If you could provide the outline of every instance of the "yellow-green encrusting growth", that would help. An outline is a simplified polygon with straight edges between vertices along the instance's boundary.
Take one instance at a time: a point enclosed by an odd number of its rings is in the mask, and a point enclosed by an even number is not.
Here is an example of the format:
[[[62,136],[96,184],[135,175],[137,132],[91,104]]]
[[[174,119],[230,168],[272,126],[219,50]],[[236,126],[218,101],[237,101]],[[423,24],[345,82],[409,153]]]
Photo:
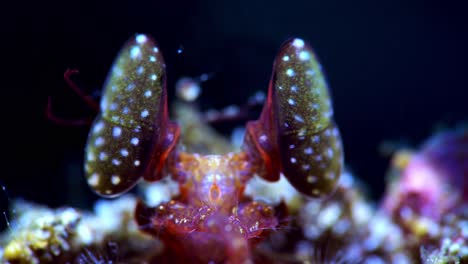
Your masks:
[[[130,251],[143,256],[148,253],[147,248],[152,248],[151,254],[157,254],[161,247],[159,240],[146,236],[140,232],[133,218],[136,197],[129,195],[124,195],[118,199],[112,200],[98,200],[94,206],[94,211],[83,211],[70,207],[63,207],[54,209],[20,200],[14,201],[11,205],[15,213],[8,230],[0,235],[0,263],[18,263],[22,264],[51,263],[98,263],[97,260],[82,261],[81,257],[93,252],[103,253],[108,241],[119,245],[119,253]],[[158,191],[164,191],[163,187]]]
[[[9,261],[6,263],[50,263],[57,259],[60,255],[73,249],[76,240],[78,236],[76,227],[81,219],[82,216],[79,211],[72,208],[65,208],[59,209],[54,212],[48,208],[30,204],[23,202],[17,202],[15,205],[19,214],[13,223],[7,238],[11,238],[8,242],[4,244],[3,255],[0,259],[0,261]]]

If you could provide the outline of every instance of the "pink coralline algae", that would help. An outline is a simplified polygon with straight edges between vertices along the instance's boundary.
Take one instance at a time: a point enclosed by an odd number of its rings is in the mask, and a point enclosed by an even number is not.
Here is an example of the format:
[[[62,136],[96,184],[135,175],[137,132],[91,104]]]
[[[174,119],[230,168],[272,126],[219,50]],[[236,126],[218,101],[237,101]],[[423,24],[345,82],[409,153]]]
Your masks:
[[[394,190],[389,193],[385,202],[385,207],[387,211],[398,214],[402,217],[414,213],[420,216],[426,217],[435,221],[439,221],[443,215],[468,201],[468,187],[467,183],[468,171],[468,134],[466,130],[460,129],[459,131],[445,132],[439,134],[435,136],[422,146],[421,150],[409,157],[407,162],[401,170],[401,177]]]

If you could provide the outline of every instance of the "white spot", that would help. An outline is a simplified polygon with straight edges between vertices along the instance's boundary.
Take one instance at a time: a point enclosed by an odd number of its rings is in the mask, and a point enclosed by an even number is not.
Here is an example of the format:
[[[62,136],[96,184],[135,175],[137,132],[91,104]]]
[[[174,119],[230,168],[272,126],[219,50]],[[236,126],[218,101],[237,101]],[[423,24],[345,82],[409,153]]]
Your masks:
[[[96,123],[94,127],[93,128],[93,133],[97,133],[101,131],[103,129],[104,125],[105,124],[101,121],[97,123]]]
[[[152,91],[151,90],[147,90],[146,92],[145,90],[144,96],[148,98],[149,97],[152,95]]]
[[[95,158],[94,153],[90,151],[90,152],[87,153],[87,159],[88,161],[92,161],[96,159]]]
[[[135,146],[139,144],[139,139],[135,137],[133,138],[132,138],[130,142],[131,142],[131,144]]]
[[[141,75],[144,71],[144,67],[143,66],[139,66],[137,69],[137,71],[136,71],[138,75]]]
[[[310,69],[306,71],[306,74],[312,76],[314,76],[316,72],[314,70]]]
[[[308,148],[304,149],[304,153],[308,155],[314,154],[313,153],[313,149],[310,147],[306,147]]]
[[[268,141],[267,140],[267,136],[264,134],[263,134],[259,137],[259,141],[264,142]]]
[[[329,158],[333,157],[333,153],[334,155],[333,150],[330,146],[327,150],[327,155]]]
[[[297,162],[296,158],[292,157],[290,159],[291,163],[295,164]]]
[[[305,128],[301,128],[298,132],[297,134],[299,138],[300,136],[302,139],[300,140],[303,140],[303,138],[306,134],[306,130]]]
[[[99,183],[99,175],[97,173],[93,173],[88,179],[88,184],[92,186],[97,186]]]
[[[290,125],[286,122],[284,122],[283,126],[284,124],[284,127],[288,128],[289,126]]]
[[[157,79],[157,75],[156,74],[152,74],[151,76],[151,80],[155,81]]]
[[[135,84],[134,83],[130,83],[129,85],[128,83],[127,90],[129,91],[133,90],[135,88]]]
[[[289,98],[288,101],[289,104],[291,105],[295,105],[295,101],[293,99]]]
[[[112,175],[111,180],[112,184],[115,185],[119,184],[121,180],[121,179],[120,177],[116,175]]]
[[[103,152],[100,152],[99,157],[100,160],[102,161],[106,160],[108,156],[107,153]]]
[[[294,115],[294,119],[299,122],[303,123],[304,121],[304,120],[301,116],[297,115]]]
[[[109,108],[110,110],[115,111],[117,108],[117,104],[116,103],[112,103]]]
[[[97,139],[96,137],[95,144],[96,146],[100,146],[104,144],[104,138],[102,137],[98,137]]]
[[[282,86],[278,86],[279,91],[280,90],[283,90],[283,87]]]
[[[115,66],[113,69],[113,74],[114,74],[118,77],[122,76],[122,71],[120,67]]]
[[[123,149],[122,148],[120,152],[122,156],[127,157],[129,154],[128,150],[124,148]]]
[[[124,113],[122,114],[128,114],[129,112],[129,108],[128,107],[124,107],[122,112]]]
[[[139,160],[135,160],[134,163],[135,166],[139,166],[140,165],[140,161]]]
[[[310,183],[314,183],[318,181],[316,180],[318,180],[316,176],[310,175],[307,177],[307,182]]]
[[[322,156],[321,155],[317,155],[316,157],[315,155],[315,160],[319,162],[322,161]]]
[[[115,128],[114,126],[112,133],[113,133],[113,137],[117,138],[118,137],[121,135],[122,129],[120,127],[116,126]]]
[[[144,34],[140,34],[136,36],[136,41],[138,44],[142,44],[146,42],[147,38]]]
[[[130,56],[133,60],[134,59],[140,55],[141,55],[141,52],[140,47],[136,46],[135,46],[131,48],[130,52]]]
[[[305,172],[306,171],[310,169],[310,165],[308,164],[304,164],[306,165],[302,165],[302,168]]]
[[[297,86],[293,85],[292,87],[291,85],[291,91],[293,92],[297,92],[298,89]]]
[[[296,76],[295,75],[295,71],[292,69],[290,68],[286,70],[286,74],[290,77]]]
[[[335,137],[339,135],[339,132],[337,128],[334,128],[333,130],[333,134]]]
[[[294,143],[293,145],[292,143],[290,146],[289,144],[289,149],[294,149],[295,147]]]
[[[320,137],[316,135],[311,138],[312,142],[316,144],[320,142]]]
[[[297,48],[302,48],[304,45],[304,41],[301,39],[297,38],[293,41],[292,45]]]
[[[289,59],[289,56],[285,55],[287,56],[285,56],[282,58],[284,62],[285,61],[289,61],[290,57]]]
[[[156,60],[155,56],[150,56],[149,59],[151,62],[155,62]]]
[[[156,54],[158,51],[159,51],[157,47],[154,47],[153,50]]]
[[[101,101],[100,105],[101,111],[106,111],[107,109],[107,105],[108,103],[106,98],[104,97]]]
[[[113,165],[117,166],[121,164],[121,161],[117,159],[113,159],[112,162]]]
[[[305,61],[305,60],[309,60],[310,58],[310,53],[307,51],[301,51],[299,54],[299,59]]]
[[[145,118],[146,117],[149,115],[148,109],[147,111],[146,109],[141,112],[141,117]]]

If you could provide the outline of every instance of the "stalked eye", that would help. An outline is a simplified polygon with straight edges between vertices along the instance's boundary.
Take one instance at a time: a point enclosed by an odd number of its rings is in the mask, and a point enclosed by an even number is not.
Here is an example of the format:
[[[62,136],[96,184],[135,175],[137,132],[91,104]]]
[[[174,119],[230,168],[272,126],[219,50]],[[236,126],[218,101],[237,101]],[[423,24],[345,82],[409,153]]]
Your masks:
[[[319,63],[311,48],[300,39],[292,39],[283,45],[275,61],[269,89],[269,94],[260,119],[248,125],[246,144],[253,140],[257,149],[274,175],[267,174],[262,176],[273,181],[276,177],[274,170],[275,166],[279,168],[297,190],[307,195],[316,197],[331,192],[340,175],[341,171],[343,156],[340,134],[333,120],[333,112],[327,85]],[[261,140],[267,139],[266,143]]]
[[[319,63],[311,48],[300,39],[294,39],[284,44],[276,59],[273,74],[272,99],[273,111],[276,116],[278,139],[283,173],[298,190],[308,195],[317,196],[331,191],[340,175],[342,164],[342,147],[339,132],[333,120],[333,111],[327,85]]]
[[[147,180],[157,180],[161,178],[161,169],[168,154],[174,146],[178,138],[179,130],[177,126],[169,120],[167,112],[167,100],[165,62],[154,41],[147,36],[140,34],[126,43],[116,59],[108,76],[100,106],[100,111],[91,128],[87,143],[85,161],[85,170],[87,181],[94,191],[103,196],[110,197],[118,195],[133,187],[142,176]]]

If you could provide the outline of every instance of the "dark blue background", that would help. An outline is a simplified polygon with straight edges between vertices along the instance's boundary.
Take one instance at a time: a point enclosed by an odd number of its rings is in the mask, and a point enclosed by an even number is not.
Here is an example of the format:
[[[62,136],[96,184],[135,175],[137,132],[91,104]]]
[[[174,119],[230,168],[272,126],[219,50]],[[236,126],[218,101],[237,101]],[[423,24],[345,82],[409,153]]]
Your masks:
[[[405,141],[415,146],[432,134],[435,128],[441,124],[451,126],[468,118],[468,62],[468,18],[465,5],[452,1],[295,1],[226,1],[210,0],[206,1],[137,1],[85,4],[81,1],[64,1],[52,4],[22,2],[2,9],[2,82],[2,169],[0,177],[12,198],[20,197],[54,206],[66,204],[87,207],[96,196],[89,191],[82,175],[82,158],[88,127],[71,128],[53,125],[43,116],[48,95],[53,95],[56,114],[71,118],[89,117],[93,115],[67,87],[61,77],[68,67],[78,68],[82,72],[74,79],[88,92],[99,91],[115,56],[123,43],[135,33],[148,33],[158,40],[168,65],[169,90],[180,76],[215,72],[214,78],[204,84],[202,103],[204,108],[220,108],[229,104],[241,104],[258,89],[266,92],[273,59],[281,43],[289,37],[298,36],[310,42],[321,60],[332,91],[337,122],[343,134],[347,163],[354,172],[368,183],[375,198],[382,194],[389,158],[379,154],[378,147],[385,140]],[[176,52],[183,46],[182,55]]]

